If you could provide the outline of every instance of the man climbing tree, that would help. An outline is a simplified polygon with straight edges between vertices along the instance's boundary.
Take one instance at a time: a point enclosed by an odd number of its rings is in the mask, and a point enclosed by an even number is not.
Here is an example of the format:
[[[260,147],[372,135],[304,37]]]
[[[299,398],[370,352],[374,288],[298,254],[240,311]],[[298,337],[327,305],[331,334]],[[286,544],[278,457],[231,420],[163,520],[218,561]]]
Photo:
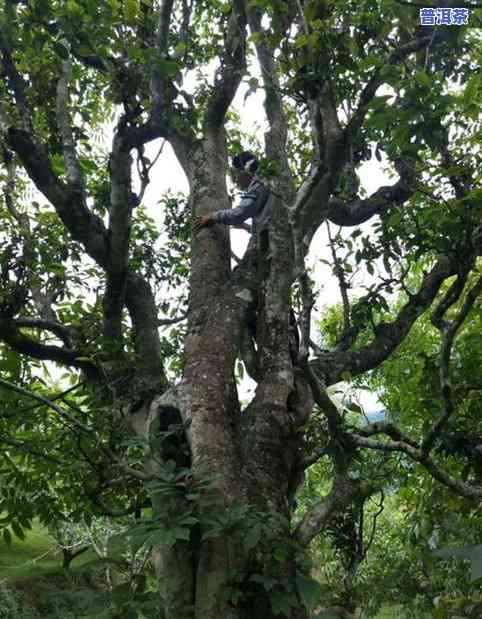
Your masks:
[[[455,424],[459,433],[481,434],[480,421],[470,407],[472,387],[456,372],[457,336],[480,306],[481,204],[480,42],[476,30],[463,24],[463,9],[455,9],[458,22],[435,38],[436,25],[420,26],[418,8],[393,0],[330,1],[306,0],[144,0],[45,0],[0,3],[0,134],[2,161],[0,316],[1,421],[2,529],[19,531],[34,518],[82,518],[84,513],[134,513],[148,501],[153,519],[143,523],[144,542],[153,547],[159,591],[158,615],[166,619],[307,619],[310,605],[321,603],[306,560],[310,542],[352,504],[364,504],[381,486],[376,467],[362,468],[367,457],[408,461],[416,471],[469,501],[481,500],[482,489],[464,455],[447,459],[437,448],[442,431]],[[342,381],[351,381],[381,365],[409,335],[415,320],[428,311],[438,332],[431,349],[438,365],[436,401],[420,424],[351,422],[332,400],[327,388]],[[270,200],[262,207],[263,184],[256,177],[256,160],[236,159],[247,195],[231,212],[226,180],[231,147],[242,132],[232,106],[240,87],[263,94],[267,128],[262,156],[270,168]],[[146,149],[157,140],[170,146],[189,183],[188,205],[198,233],[190,236],[168,196],[163,202],[170,242],[152,249],[160,228],[146,213],[146,191],[155,160]],[[332,303],[309,277],[308,256],[315,235],[328,222],[341,228],[330,236],[329,260],[340,291],[342,319],[315,338],[312,318],[313,302]],[[269,258],[261,276],[251,251],[232,267],[228,229],[220,225],[203,234],[210,222],[231,223],[251,215],[257,227],[268,213],[270,209]],[[294,499],[307,469],[321,461],[332,482],[325,492],[312,496],[303,514],[294,515]],[[353,181],[373,152],[395,177],[368,195],[354,182],[339,182],[348,169]],[[74,380],[78,400],[55,389],[47,375],[38,377],[48,360]],[[240,361],[257,384],[254,397],[242,406],[234,373]],[[185,313],[164,297],[166,285],[189,285],[189,302]],[[98,137],[114,121],[112,143],[103,149]],[[391,315],[387,310],[393,292],[405,294]],[[181,323],[170,339],[161,336],[160,327]],[[244,335],[254,318],[257,343]],[[43,491],[32,492],[31,478]]]
[[[249,218],[253,218],[253,234],[260,231],[268,225],[270,215],[268,206],[269,190],[256,175],[259,165],[255,156],[250,151],[245,151],[234,157],[232,162],[234,179],[240,188],[245,190],[239,206],[233,209],[227,209],[196,218],[193,228],[196,233],[203,227],[209,226],[215,223],[221,223],[227,225],[237,225]]]

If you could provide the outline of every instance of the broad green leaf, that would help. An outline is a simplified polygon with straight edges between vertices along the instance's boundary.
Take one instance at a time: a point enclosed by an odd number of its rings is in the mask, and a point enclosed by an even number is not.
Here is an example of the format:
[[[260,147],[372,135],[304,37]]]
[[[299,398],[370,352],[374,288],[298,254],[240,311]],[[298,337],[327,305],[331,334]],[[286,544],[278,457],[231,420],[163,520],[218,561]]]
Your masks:
[[[10,546],[12,542],[12,537],[10,532],[9,529],[4,529],[3,532],[3,538],[8,547],[9,546]]]
[[[296,576],[296,583],[299,594],[302,600],[304,605],[308,608],[312,608],[319,602],[322,592],[320,585],[317,581],[310,579],[300,574]]]

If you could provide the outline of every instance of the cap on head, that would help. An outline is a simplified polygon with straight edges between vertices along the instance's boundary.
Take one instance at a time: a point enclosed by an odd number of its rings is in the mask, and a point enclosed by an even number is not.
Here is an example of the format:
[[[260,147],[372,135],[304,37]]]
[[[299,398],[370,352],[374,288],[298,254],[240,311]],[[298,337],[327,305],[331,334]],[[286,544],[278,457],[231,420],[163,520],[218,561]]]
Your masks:
[[[232,163],[233,167],[239,170],[247,172],[251,174],[255,172],[258,168],[258,161],[255,155],[248,151],[244,151],[233,158]]]

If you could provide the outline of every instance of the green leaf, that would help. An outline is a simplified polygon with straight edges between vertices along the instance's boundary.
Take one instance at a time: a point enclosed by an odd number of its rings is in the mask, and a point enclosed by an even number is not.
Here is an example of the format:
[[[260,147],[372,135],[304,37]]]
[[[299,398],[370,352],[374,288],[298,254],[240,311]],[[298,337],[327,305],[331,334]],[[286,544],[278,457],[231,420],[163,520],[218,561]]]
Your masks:
[[[53,43],[53,48],[55,52],[61,59],[66,60],[69,58],[69,51],[65,45],[60,42],[57,41]]]
[[[432,88],[432,81],[425,71],[424,70],[420,70],[415,73],[415,78],[418,83],[428,89]]]
[[[320,584],[316,581],[300,574],[296,576],[296,583],[299,594],[304,605],[309,609],[314,607],[320,600],[322,592]]]
[[[292,595],[284,591],[275,591],[270,596],[270,602],[273,613],[275,614],[288,616],[293,605],[292,602],[294,601]]]
[[[276,582],[273,578],[259,574],[254,574],[250,576],[249,581],[261,584],[266,591],[272,590],[276,583]]]
[[[180,42],[175,46],[174,50],[177,55],[181,56],[184,54],[185,54],[187,47],[185,43],[181,42]]]
[[[244,538],[244,544],[245,548],[249,551],[256,547],[259,542],[261,535],[261,527],[257,526],[252,526]]]
[[[385,95],[381,96],[374,96],[371,102],[371,107],[375,110],[377,110],[386,106],[387,101],[392,98],[392,95]]]
[[[263,38],[263,34],[260,32],[255,32],[253,33],[252,33],[249,39],[251,41],[256,44],[262,42]]]
[[[305,46],[308,45],[309,40],[307,35],[306,34],[302,34],[297,37],[294,43],[295,48],[300,48]]]
[[[9,530],[10,529],[4,529],[3,532],[3,538],[6,544],[9,546],[12,544],[12,536]]]
[[[167,76],[174,75],[179,72],[180,66],[177,61],[168,59],[158,59],[156,65],[157,69],[161,74]]]
[[[25,540],[25,534],[18,522],[14,521],[12,521],[11,526],[12,530],[17,537],[21,540]]]
[[[456,548],[445,548],[433,550],[433,554],[441,558],[449,558],[466,559],[470,560],[471,566],[471,582],[482,577],[482,544],[478,545],[472,545]]]
[[[137,15],[137,4],[136,0],[124,0],[123,7],[124,5],[124,12],[126,20],[130,23],[135,22]]]
[[[83,57],[86,57],[92,55],[92,51],[91,48],[85,45],[82,45],[77,48],[77,54]],[[80,113],[83,118],[86,113],[86,112],[82,110]]]
[[[237,366],[237,371],[239,376],[242,381],[244,377],[244,364],[240,361],[238,361]]]

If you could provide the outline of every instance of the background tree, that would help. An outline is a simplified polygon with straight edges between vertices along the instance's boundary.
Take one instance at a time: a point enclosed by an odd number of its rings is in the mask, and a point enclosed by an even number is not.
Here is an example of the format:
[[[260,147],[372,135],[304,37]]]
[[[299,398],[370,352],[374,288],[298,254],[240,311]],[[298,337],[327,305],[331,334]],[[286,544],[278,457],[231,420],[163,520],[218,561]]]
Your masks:
[[[383,605],[402,605],[406,617],[434,616],[438,617],[475,616],[480,613],[480,501],[468,501],[437,482],[428,472],[420,470],[403,453],[394,458],[382,450],[372,450],[358,460],[357,473],[363,479],[376,480],[381,493],[350,506],[344,514],[336,515],[325,530],[326,535],[318,537],[312,545],[313,561],[318,578],[324,583],[326,599],[348,606],[355,601],[363,611],[362,616],[376,616]],[[363,429],[368,422],[396,423],[421,434],[429,429],[439,395],[438,362],[438,332],[426,313],[413,327],[409,335],[390,358],[375,370],[354,380],[352,385],[340,384],[335,390],[339,408],[349,426]],[[459,414],[450,418],[439,435],[436,447],[437,457],[444,467],[463,479],[478,480],[480,464],[480,403],[476,393],[481,382],[479,357],[480,301],[458,334],[457,355],[453,370],[456,379]],[[297,496],[302,514],[316,494],[325,495],[329,489],[331,472],[323,460],[309,470],[305,484]],[[343,311],[341,305],[326,309],[321,321],[321,330],[329,344],[343,328]],[[367,414],[354,398],[353,389],[368,389],[378,394],[380,410]],[[403,295],[390,305],[390,314],[394,316],[406,299]],[[411,285],[419,285],[423,270],[420,266]],[[436,300],[440,300],[448,289],[444,285]],[[460,299],[451,312],[460,311]]]
[[[340,511],[378,491],[377,478],[360,479],[357,461],[367,449],[403,455],[469,502],[481,498],[480,480],[443,465],[434,450],[449,420],[462,414],[453,369],[457,332],[470,317],[482,287],[476,260],[481,251],[480,206],[480,43],[476,30],[465,27],[419,27],[418,9],[389,0],[381,2],[194,1],[3,1],[0,7],[2,171],[4,182],[0,330],[4,362],[2,434],[12,490],[2,507],[12,528],[31,518],[40,501],[18,509],[15,475],[32,484],[33,461],[43,462],[38,474],[45,484],[47,465],[61,488],[63,475],[76,483],[62,492],[84,512],[76,491],[106,512],[135,512],[150,498],[154,521],[143,523],[138,535],[156,546],[156,562],[162,611],[165,617],[305,617],[313,592],[303,552]],[[168,373],[169,348],[159,335],[160,322],[174,318],[159,300],[159,286],[170,273],[169,246],[163,260],[149,248],[157,232],[140,207],[152,166],[145,145],[160,138],[169,141],[189,181],[190,216],[230,207],[225,174],[240,131],[227,124],[230,107],[243,77],[264,91],[268,127],[261,156],[272,187],[273,215],[266,252],[252,239],[242,260],[232,269],[228,230],[212,227],[191,238],[187,319],[176,367],[182,375],[174,384]],[[350,428],[326,392],[327,387],[345,378],[363,375],[389,359],[422,314],[432,306],[445,281],[449,286],[432,311],[439,367],[438,392],[429,424],[414,427],[388,422]],[[313,238],[325,220],[355,232],[332,235],[332,257],[344,304],[344,328],[330,348],[314,346],[309,332],[315,291],[304,264]],[[327,457],[333,482],[329,494],[312,504],[296,527],[292,527],[293,500],[305,469]],[[374,143],[377,158],[386,157],[397,174],[397,181],[365,197],[358,192],[357,170]],[[34,365],[47,359],[81,377],[82,406],[40,384]],[[241,411],[233,370],[240,357],[258,384],[253,400]],[[350,305],[349,289],[358,263],[374,277],[365,297]],[[104,154],[95,143],[95,132],[111,113],[116,120],[110,152]],[[406,290],[406,301],[392,319],[380,313],[392,291]],[[418,285],[411,285],[410,274],[422,261],[425,269]],[[366,235],[359,226],[376,216],[373,233]],[[43,197],[36,203],[27,193],[32,184]],[[291,338],[293,310],[300,338]],[[26,397],[41,405],[25,413]],[[261,69],[261,81],[253,72],[254,53]],[[187,272],[182,261],[174,271],[180,278]],[[139,190],[132,190],[137,168]]]

